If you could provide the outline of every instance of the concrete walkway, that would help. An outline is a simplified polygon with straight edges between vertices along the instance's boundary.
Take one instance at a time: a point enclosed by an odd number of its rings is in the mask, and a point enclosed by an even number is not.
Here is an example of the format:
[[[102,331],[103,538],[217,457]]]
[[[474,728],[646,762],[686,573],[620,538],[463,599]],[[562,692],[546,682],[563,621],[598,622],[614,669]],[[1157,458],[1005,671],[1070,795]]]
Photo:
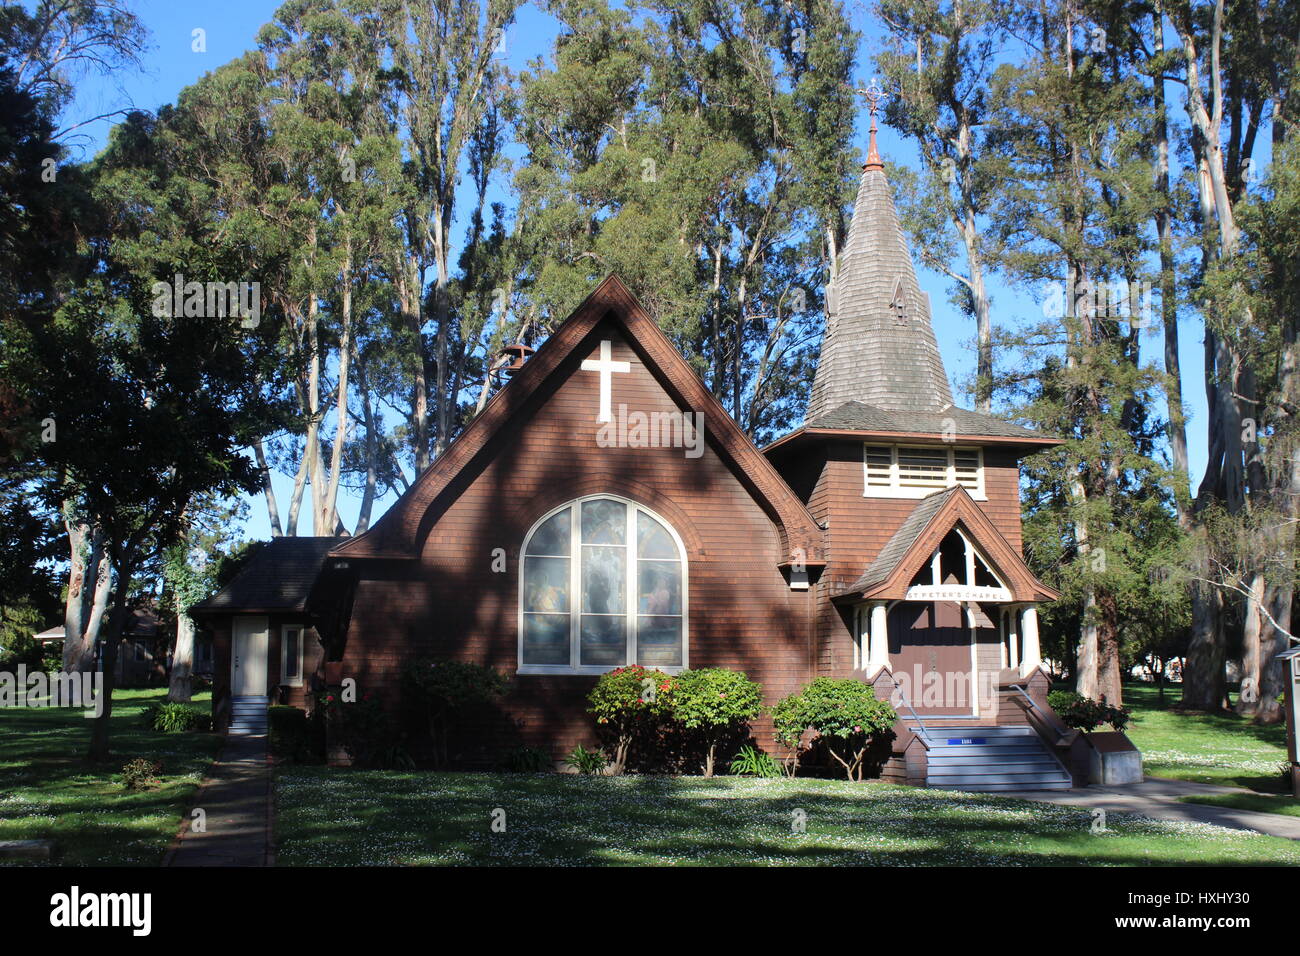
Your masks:
[[[163,860],[162,866],[266,866],[274,864],[270,840],[271,812],[271,777],[267,756],[267,737],[263,735],[227,736],[221,755],[210,770],[196,797],[194,807],[205,811],[204,829],[200,832],[192,811],[188,812],[176,839]]]
[[[1250,811],[1180,802],[1181,797],[1252,792],[1243,789],[1159,778],[1147,777],[1142,783],[1122,786],[1097,786],[1059,791],[1029,791],[998,794],[1028,800],[1140,814],[1153,819],[1207,823],[1229,828],[1247,830],[1293,839],[1300,839],[1300,817]]]

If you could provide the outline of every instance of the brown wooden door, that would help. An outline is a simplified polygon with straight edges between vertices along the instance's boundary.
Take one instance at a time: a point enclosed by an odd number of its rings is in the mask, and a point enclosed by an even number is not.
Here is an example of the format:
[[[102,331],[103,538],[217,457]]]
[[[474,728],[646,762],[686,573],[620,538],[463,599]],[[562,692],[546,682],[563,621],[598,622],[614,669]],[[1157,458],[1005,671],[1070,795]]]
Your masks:
[[[888,622],[890,667],[913,709],[922,716],[971,716],[975,710],[973,701],[971,636],[961,605],[950,602],[902,602],[890,608]],[[908,717],[905,707],[901,716]]]

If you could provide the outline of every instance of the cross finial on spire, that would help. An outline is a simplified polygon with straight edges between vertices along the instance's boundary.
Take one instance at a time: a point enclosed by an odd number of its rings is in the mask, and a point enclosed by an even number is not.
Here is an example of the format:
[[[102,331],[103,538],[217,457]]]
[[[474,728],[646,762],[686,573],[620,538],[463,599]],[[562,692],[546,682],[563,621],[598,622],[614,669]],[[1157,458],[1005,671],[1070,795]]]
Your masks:
[[[864,169],[874,168],[883,170],[884,166],[877,148],[876,137],[877,127],[876,118],[881,102],[889,96],[881,87],[874,76],[870,83],[856,91],[866,101],[871,117],[871,123],[869,135],[869,150]]]

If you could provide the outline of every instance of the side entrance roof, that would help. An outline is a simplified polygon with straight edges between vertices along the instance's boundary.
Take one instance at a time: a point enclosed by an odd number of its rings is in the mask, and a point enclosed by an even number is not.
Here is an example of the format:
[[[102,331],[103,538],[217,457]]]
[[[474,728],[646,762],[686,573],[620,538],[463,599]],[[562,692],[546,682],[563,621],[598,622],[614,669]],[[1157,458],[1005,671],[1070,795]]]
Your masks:
[[[929,495],[920,502],[858,580],[833,598],[836,602],[855,602],[863,600],[904,600],[910,583],[950,531],[960,525],[1007,585],[1015,602],[1033,603],[1054,600],[1060,596],[1059,592],[1042,583],[963,488],[956,486]]]

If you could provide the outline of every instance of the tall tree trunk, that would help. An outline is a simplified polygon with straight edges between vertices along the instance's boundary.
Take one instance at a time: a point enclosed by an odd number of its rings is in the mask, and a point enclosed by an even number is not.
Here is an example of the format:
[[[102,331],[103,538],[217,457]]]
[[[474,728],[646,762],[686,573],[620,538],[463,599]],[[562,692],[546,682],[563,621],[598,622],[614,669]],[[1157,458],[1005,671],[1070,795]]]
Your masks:
[[[193,655],[195,630],[193,621],[178,599],[176,609],[176,638],[169,678],[169,689],[166,700],[187,703],[191,700],[192,692]]]
[[[110,755],[110,726],[113,708],[113,694],[119,649],[127,617],[127,585],[133,571],[129,564],[117,568],[116,578],[120,583],[115,595],[103,646],[101,702],[93,722],[91,742],[88,754],[88,760],[99,762],[107,760]]]
[[[295,478],[285,530],[287,536],[297,536],[298,518],[302,501],[310,459],[305,446]]]
[[[449,212],[449,207],[440,202],[435,208],[434,225],[434,247],[436,271],[436,280],[434,292],[434,309],[437,326],[434,408],[437,433],[435,440],[434,457],[438,458],[447,447],[451,421],[451,413],[456,403],[456,396],[448,394],[451,312],[449,298],[450,272],[448,260],[449,255],[447,229],[450,223],[443,221]]]
[[[341,310],[342,328],[339,349],[337,395],[335,404],[337,421],[335,442],[332,450],[327,490],[321,506],[322,526],[330,529],[329,534],[336,533],[339,520],[337,509],[337,497],[349,420],[348,401],[349,374],[352,348],[352,272],[350,240],[344,251],[341,293],[342,306]]]
[[[1167,109],[1163,70],[1152,81],[1157,144],[1157,169],[1156,182],[1158,201],[1155,213],[1155,223],[1159,246],[1161,306],[1163,331],[1165,376],[1164,387],[1168,412],[1167,432],[1175,478],[1174,504],[1180,526],[1186,531],[1190,526],[1190,475],[1180,361],[1177,298],[1177,274],[1174,254]],[[1164,19],[1161,1],[1157,0],[1153,14],[1153,57],[1160,61],[1164,52]]]
[[[272,537],[281,537],[283,533],[279,515],[277,502],[272,483],[272,476],[266,459],[263,442],[260,438],[252,444],[256,462],[260,475],[269,518]]]
[[[327,518],[323,511],[323,505],[326,494],[326,483],[320,445],[320,432],[321,416],[320,393],[321,359],[319,337],[319,302],[313,290],[309,296],[307,325],[310,348],[308,379],[308,418],[305,455],[308,466],[307,479],[310,485],[311,509],[313,524],[312,535],[319,536],[331,534]]]
[[[977,242],[967,241],[967,256],[970,275],[970,288],[977,326],[977,377],[975,398],[976,410],[990,415],[992,409],[994,363],[991,318],[991,305],[984,278],[984,266]],[[972,209],[967,213],[974,215]]]
[[[410,431],[416,478],[430,465],[430,449],[428,395],[422,309],[423,274],[413,255],[403,257],[396,270],[398,298],[408,333],[411,337],[414,362],[412,369]]]
[[[1224,643],[1222,631],[1222,598],[1217,588],[1197,581],[1192,587],[1192,618],[1191,635],[1183,673],[1183,706],[1194,710],[1213,712],[1221,710],[1226,693],[1226,681],[1224,671]]]
[[[1293,645],[1284,632],[1270,623],[1264,629],[1264,637],[1261,642],[1261,656],[1259,700],[1254,717],[1256,723],[1267,725],[1281,723],[1285,717],[1283,706],[1278,702],[1285,689],[1286,676],[1284,666],[1276,657]],[[1267,603],[1272,620],[1278,622],[1290,622],[1294,597],[1294,587],[1288,580],[1268,589],[1269,599]],[[1293,543],[1295,531],[1288,529]],[[1287,552],[1294,556],[1294,546]]]
[[[377,424],[371,400],[362,354],[359,350],[356,356],[357,381],[362,403],[363,422],[365,430],[366,476],[364,491],[355,530],[356,535],[364,533],[368,528],[377,489],[378,457],[378,445],[376,431]]]
[[[1097,699],[1102,699],[1114,706],[1121,706],[1123,701],[1123,675],[1119,635],[1119,612],[1116,598],[1109,588],[1103,588],[1099,590],[1097,604],[1098,617],[1097,630],[1098,660],[1097,675]]]
[[[1075,665],[1075,690],[1081,697],[1098,700],[1101,692],[1099,630],[1097,621],[1098,613],[1095,587],[1087,586],[1084,591],[1082,606],[1082,618]]]
[[[111,587],[111,570],[104,551],[101,532],[72,517],[72,503],[64,503],[65,522],[70,546],[70,578],[65,606],[63,660],[62,670],[69,673],[84,673],[93,670],[95,642],[98,638]]]
[[[1257,709],[1261,672],[1261,641],[1268,640],[1271,644],[1271,628],[1264,628],[1260,609],[1264,598],[1265,584],[1263,575],[1257,572],[1250,577],[1247,597],[1243,604],[1243,623],[1240,691],[1236,711],[1242,716],[1253,716]]]

